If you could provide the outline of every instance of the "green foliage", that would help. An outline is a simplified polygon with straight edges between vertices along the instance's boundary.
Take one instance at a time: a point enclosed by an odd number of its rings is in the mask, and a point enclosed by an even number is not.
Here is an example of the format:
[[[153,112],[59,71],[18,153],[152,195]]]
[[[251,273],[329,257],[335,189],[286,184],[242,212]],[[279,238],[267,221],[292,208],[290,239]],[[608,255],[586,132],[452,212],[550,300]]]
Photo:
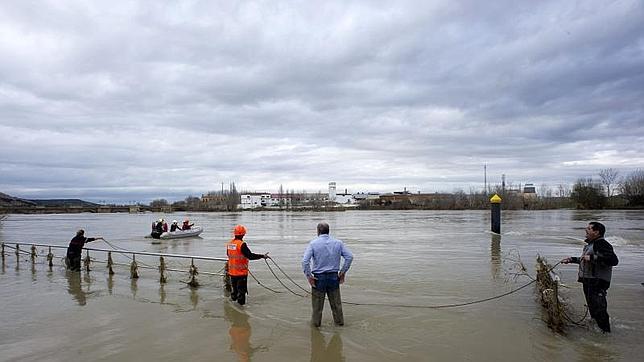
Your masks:
[[[603,193],[602,185],[592,180],[592,178],[585,179],[580,179],[574,184],[572,193],[571,194],[571,198],[576,204],[577,208],[582,209],[602,209],[606,204],[606,198]]]

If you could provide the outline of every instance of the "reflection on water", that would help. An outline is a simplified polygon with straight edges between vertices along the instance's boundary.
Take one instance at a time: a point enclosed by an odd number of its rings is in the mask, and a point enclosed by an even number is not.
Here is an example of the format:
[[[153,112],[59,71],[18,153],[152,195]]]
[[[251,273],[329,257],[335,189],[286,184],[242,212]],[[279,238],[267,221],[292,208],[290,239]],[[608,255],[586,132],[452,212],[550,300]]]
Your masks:
[[[491,274],[493,279],[496,280],[498,279],[501,273],[502,267],[501,248],[500,244],[501,240],[501,235],[492,233],[491,236]]]
[[[86,305],[87,301],[87,293],[82,289],[81,276],[80,272],[67,271],[66,276],[68,284],[68,292],[78,304],[82,306]]]
[[[255,351],[265,348],[261,346],[253,348],[250,343],[251,331],[251,327],[249,321],[249,317],[245,312],[237,310],[226,301],[224,304],[225,319],[230,323],[229,331],[230,341],[230,349],[236,353],[239,361],[250,361]]]
[[[114,286],[113,275],[109,274],[108,277],[107,282],[107,286],[109,295],[113,295],[113,288]]]
[[[335,331],[327,344],[323,335],[318,328],[311,327],[311,352],[310,361],[315,362],[326,362],[345,361],[343,354],[343,346],[342,339],[339,332]]]
[[[345,311],[350,322],[343,329],[323,328],[319,330],[309,328],[310,302],[289,294],[262,263],[252,265],[260,280],[284,293],[273,293],[256,285],[253,300],[241,310],[225,300],[220,277],[203,273],[204,288],[192,290],[176,279],[159,286],[157,277],[144,274],[137,280],[131,280],[126,256],[116,255],[116,276],[96,267],[90,273],[66,273],[58,256],[52,272],[44,263],[36,263],[36,280],[25,256],[18,265],[12,249],[6,252],[0,275],[0,303],[5,311],[0,326],[0,359],[44,361],[72,359],[65,349],[100,359],[131,359],[154,350],[158,353],[148,359],[174,360],[190,354],[192,360],[294,360],[329,361],[508,360],[508,356],[519,356],[523,360],[614,360],[643,354],[644,308],[642,304],[642,269],[644,212],[603,211],[595,215],[570,211],[504,211],[504,236],[489,234],[489,211],[431,212],[248,213],[194,214],[206,228],[202,239],[164,242],[155,246],[138,234],[149,227],[150,214],[11,216],[3,228],[2,241],[11,242],[28,239],[46,243],[67,247],[69,231],[60,224],[87,226],[128,249],[155,252],[169,251],[189,255],[223,256],[232,224],[245,223],[255,243],[272,254],[297,282],[307,283],[301,274],[301,255],[318,220],[329,220],[333,234],[346,241],[357,258],[342,292],[348,301],[429,305],[468,301],[505,293],[525,282],[503,278],[514,270],[512,256],[522,256],[530,275],[536,254],[554,260],[579,253],[588,219],[603,219],[620,260],[609,294],[609,310],[615,331],[608,337],[595,330],[572,327],[567,336],[553,335],[539,319],[540,309],[531,287],[492,302],[436,311],[368,306],[346,306]],[[571,306],[584,307],[584,298],[573,267],[556,269],[568,287],[563,291]],[[199,267],[216,274],[223,264],[202,262]],[[176,269],[189,270],[185,262],[175,261]],[[73,332],[68,336],[57,335],[63,327]],[[100,335],[75,343],[98,330]]]
[[[166,300],[166,292],[163,284],[161,284],[161,285],[159,288],[159,292],[160,302],[161,304],[165,304]]]
[[[138,278],[131,278],[130,289],[132,294],[132,298],[135,299],[137,294],[138,288],[137,284]]]
[[[196,310],[199,300],[199,296],[196,288],[190,288],[190,300],[194,310],[195,308]]]

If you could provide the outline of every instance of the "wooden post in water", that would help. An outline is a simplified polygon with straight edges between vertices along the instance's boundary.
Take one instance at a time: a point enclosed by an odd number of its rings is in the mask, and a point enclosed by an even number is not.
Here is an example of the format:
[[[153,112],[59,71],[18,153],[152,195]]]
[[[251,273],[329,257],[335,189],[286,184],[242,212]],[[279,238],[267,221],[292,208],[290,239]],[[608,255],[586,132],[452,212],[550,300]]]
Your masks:
[[[496,194],[490,199],[491,211],[491,230],[493,233],[500,234],[501,224],[501,203],[502,199]]]
[[[89,252],[90,251],[86,250],[86,256],[83,261],[87,272],[89,272],[91,271],[90,266],[91,261],[90,257]]]

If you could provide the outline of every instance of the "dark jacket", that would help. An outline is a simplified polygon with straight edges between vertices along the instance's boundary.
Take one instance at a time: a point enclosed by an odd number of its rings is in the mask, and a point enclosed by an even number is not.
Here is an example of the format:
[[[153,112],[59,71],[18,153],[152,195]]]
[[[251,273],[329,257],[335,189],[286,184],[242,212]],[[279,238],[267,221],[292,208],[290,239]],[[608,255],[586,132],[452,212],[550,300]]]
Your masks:
[[[614,252],[611,244],[602,237],[591,241],[586,240],[587,245],[584,248],[581,257],[573,257],[571,261],[579,265],[578,281],[582,283],[593,283],[600,288],[605,289],[609,289],[612,276],[612,267],[618,265],[618,258]],[[590,255],[590,262],[583,259],[584,255]]]
[[[70,257],[77,257],[81,255],[83,246],[86,242],[90,242],[96,240],[95,238],[86,238],[83,236],[79,236],[77,235],[71,240],[67,250],[67,256]]]

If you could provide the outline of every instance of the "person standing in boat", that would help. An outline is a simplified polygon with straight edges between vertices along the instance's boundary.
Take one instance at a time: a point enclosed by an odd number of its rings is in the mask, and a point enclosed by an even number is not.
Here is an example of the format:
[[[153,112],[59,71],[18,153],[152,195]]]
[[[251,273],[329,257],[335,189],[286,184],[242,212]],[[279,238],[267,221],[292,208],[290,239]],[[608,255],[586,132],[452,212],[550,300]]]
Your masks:
[[[304,253],[302,261],[302,269],[312,288],[311,296],[312,304],[312,318],[311,322],[314,327],[320,327],[325,298],[328,294],[328,296],[335,324],[340,326],[344,325],[343,315],[340,291],[340,284],[344,283],[345,276],[350,267],[354,256],[342,241],[329,236],[329,225],[323,221],[317,225],[317,237],[311,241]],[[340,267],[341,258],[344,258],[344,264]],[[311,268],[311,259],[313,263],[313,268]]]
[[[178,226],[178,222],[177,220],[173,220],[172,224],[170,228],[170,232],[173,232],[179,230],[183,230]]]
[[[80,228],[77,232],[75,237],[71,239],[70,243],[67,250],[66,260],[67,268],[73,271],[80,271],[81,263],[82,249],[85,243],[91,242],[97,240],[105,240],[101,237],[89,238],[84,237],[84,230]]]
[[[194,227],[194,223],[191,224],[189,220],[189,219],[186,218],[183,222],[182,226],[182,230],[190,230],[193,225]]]
[[[580,257],[568,257],[561,260],[561,263],[566,264],[570,263],[579,264],[578,281],[582,283],[585,297],[591,318],[595,320],[604,333],[611,333],[606,296],[607,290],[610,286],[612,274],[612,267],[618,265],[618,258],[614,252],[612,246],[604,238],[606,227],[598,222],[590,222],[585,230],[586,236],[585,242],[587,243],[584,247]]]
[[[232,288],[231,295],[231,300],[236,301],[243,306],[246,302],[247,287],[248,265],[249,260],[265,259],[269,258],[268,253],[264,254],[253,254],[243,239],[247,231],[243,225],[236,225],[233,230],[234,238],[226,244],[228,260],[227,268]]]

